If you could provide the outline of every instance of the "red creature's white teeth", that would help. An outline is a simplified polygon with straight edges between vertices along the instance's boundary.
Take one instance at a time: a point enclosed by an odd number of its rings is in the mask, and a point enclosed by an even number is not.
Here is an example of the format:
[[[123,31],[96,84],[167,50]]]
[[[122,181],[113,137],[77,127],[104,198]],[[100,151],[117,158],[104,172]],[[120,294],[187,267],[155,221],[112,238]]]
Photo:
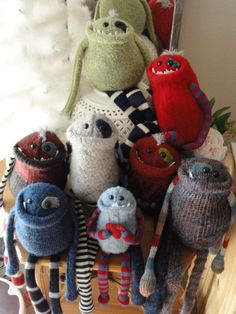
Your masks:
[[[177,71],[178,71],[178,69],[174,70],[170,70],[166,69],[165,71],[159,71],[157,70],[156,72],[154,68],[152,68],[152,73],[156,74],[157,75],[161,75],[166,74],[164,75],[168,74],[173,73]]]

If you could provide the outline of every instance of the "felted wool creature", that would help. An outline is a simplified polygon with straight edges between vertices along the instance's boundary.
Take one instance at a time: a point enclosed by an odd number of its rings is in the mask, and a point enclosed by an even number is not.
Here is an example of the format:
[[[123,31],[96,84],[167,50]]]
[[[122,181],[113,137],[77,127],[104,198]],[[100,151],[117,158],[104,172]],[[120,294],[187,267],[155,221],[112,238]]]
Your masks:
[[[86,37],[78,48],[75,60],[73,76],[71,89],[69,97],[63,111],[71,115],[73,111],[80,82],[81,71],[83,62],[85,66],[87,76],[92,85],[97,89],[101,91],[112,91],[123,90],[137,85],[140,81],[144,73],[146,65],[152,61],[148,50],[143,41],[134,31],[132,26],[118,18],[107,17],[94,21],[87,29]]]
[[[2,204],[4,190],[8,177],[10,177],[10,189],[15,197],[21,189],[29,184],[39,182],[44,182],[54,184],[64,189],[67,179],[68,169],[66,159],[66,151],[64,145],[56,135],[56,134],[49,131],[43,131],[35,132],[25,137],[14,145],[13,151],[14,157],[10,159],[9,163],[7,167],[0,186],[0,204]]]
[[[109,187],[117,185],[119,180],[119,171],[115,153],[115,148],[118,137],[116,128],[110,120],[101,114],[90,113],[85,116],[78,119],[67,129],[67,137],[71,145],[72,151],[70,158],[70,174],[72,190],[80,201],[91,203],[96,203],[101,193]]]
[[[148,4],[146,0],[98,0],[96,6],[94,19],[96,19],[105,17],[112,16],[118,17],[130,24],[134,29],[136,33],[141,35],[146,28],[150,38],[153,43],[157,46],[157,40],[154,29],[153,24],[151,12]]]
[[[33,304],[37,313],[62,313],[60,304],[59,285],[59,255],[68,248],[67,259],[66,286],[66,296],[68,300],[76,300],[77,294],[75,280],[75,262],[76,250],[78,239],[78,224],[73,212],[68,203],[67,198],[61,189],[53,185],[46,183],[36,183],[27,186],[18,194],[15,207],[12,208],[9,215],[6,232],[6,245],[8,253],[8,262],[6,266],[6,271],[8,275],[13,275],[19,271],[19,264],[14,243],[14,229],[17,238],[22,245],[29,254],[28,260],[25,266],[25,270],[26,286]],[[46,256],[50,256],[50,262],[49,266],[50,272],[49,299],[50,297],[50,310],[47,302],[36,283],[35,278],[35,265],[38,259]]]
[[[198,80],[187,59],[180,55],[174,52],[172,53],[167,51],[151,63],[147,68],[147,75],[151,84],[153,95],[153,102],[156,114],[161,130],[164,132],[166,140],[179,146],[185,150],[192,150],[197,148],[202,145],[206,138],[212,121],[211,114],[211,107],[209,101],[204,93],[200,90]]]
[[[190,279],[186,291],[181,313],[186,314],[190,314],[194,304],[195,296],[208,254],[209,248],[220,242],[230,226],[231,211],[231,207],[228,200],[232,184],[232,179],[225,166],[218,161],[204,158],[194,158],[184,161],[178,171],[178,182],[176,179],[169,187],[158,222],[156,232],[147,262],[144,275],[141,280],[140,286],[140,290],[143,295],[147,296],[151,294],[156,284],[153,269],[153,262],[159,243],[162,231],[168,211],[170,211],[170,223],[172,227],[174,235],[174,239],[171,248],[165,285],[166,292],[161,314],[171,313],[172,306],[181,283],[184,273],[181,264],[181,259],[187,249],[195,250],[197,255]]]
[[[120,186],[110,188],[103,192],[99,198],[97,205],[99,206],[94,212],[88,223],[88,232],[91,237],[98,240],[99,245],[101,249],[99,253],[98,260],[99,267],[98,272],[98,281],[100,292],[99,298],[98,300],[100,304],[107,304],[109,300],[108,288],[109,254],[122,254],[121,267],[121,288],[118,296],[118,300],[121,305],[128,305],[129,301],[128,293],[130,282],[131,273],[130,264],[130,245],[139,245],[143,234],[144,223],[142,213],[136,208],[136,201],[132,193]]]
[[[152,209],[152,212],[162,200],[169,185],[174,177],[176,176],[178,168],[180,165],[180,157],[175,148],[166,143],[158,144],[152,136],[145,137],[137,141],[131,149],[129,161],[130,166],[129,181],[129,188],[134,194],[136,198],[140,200],[140,205],[143,210]]]

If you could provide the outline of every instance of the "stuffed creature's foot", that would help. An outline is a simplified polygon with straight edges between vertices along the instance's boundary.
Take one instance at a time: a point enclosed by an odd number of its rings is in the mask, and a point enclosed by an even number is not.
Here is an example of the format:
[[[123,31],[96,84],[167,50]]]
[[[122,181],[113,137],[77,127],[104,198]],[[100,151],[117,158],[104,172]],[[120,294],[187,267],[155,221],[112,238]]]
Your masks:
[[[184,143],[184,142],[183,138],[176,133],[176,131],[169,131],[164,133],[164,138],[165,136],[166,141],[174,145],[178,146],[182,146]]]
[[[57,255],[52,255],[50,259],[49,270],[50,268],[50,273],[49,292],[50,304],[51,312],[57,314],[63,314],[60,302],[59,283],[59,256]]]
[[[120,293],[119,295],[118,293],[118,298],[117,299],[120,304],[120,305],[124,306],[128,306],[129,302],[129,297],[127,295],[125,296]]]
[[[106,306],[109,302],[109,298],[110,300],[109,295],[99,295],[98,300],[99,304],[103,306]]]

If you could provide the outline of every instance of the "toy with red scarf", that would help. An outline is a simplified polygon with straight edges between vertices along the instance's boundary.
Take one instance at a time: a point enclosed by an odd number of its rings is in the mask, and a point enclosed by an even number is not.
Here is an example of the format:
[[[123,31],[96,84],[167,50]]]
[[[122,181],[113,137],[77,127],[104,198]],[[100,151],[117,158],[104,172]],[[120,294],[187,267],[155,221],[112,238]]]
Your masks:
[[[98,260],[99,269],[98,270],[98,282],[100,291],[100,295],[98,300],[100,304],[107,304],[109,300],[108,288],[109,254],[122,254],[121,265],[121,286],[118,297],[119,303],[124,306],[129,304],[128,292],[130,284],[131,273],[130,256],[130,246],[140,244],[142,238],[144,225],[143,216],[136,206],[136,201],[131,192],[124,188],[119,186],[110,188],[102,193],[98,201],[98,207],[94,212],[88,223],[88,232],[91,237],[98,240],[101,249],[99,253]]]
[[[129,186],[136,198],[141,200],[141,208],[146,209],[147,205],[156,208],[156,202],[161,201],[171,181],[176,174],[177,170],[180,165],[180,157],[176,149],[166,143],[158,144],[152,136],[142,138],[135,143],[130,152],[130,163]]]
[[[187,59],[175,52],[169,52],[167,51],[151,63],[147,68],[147,75],[150,81],[153,94],[153,102],[160,128],[163,132],[167,141],[179,146],[185,150],[192,150],[197,148],[202,145],[206,138],[212,121],[211,112],[211,107],[208,99],[199,87],[197,78]]]

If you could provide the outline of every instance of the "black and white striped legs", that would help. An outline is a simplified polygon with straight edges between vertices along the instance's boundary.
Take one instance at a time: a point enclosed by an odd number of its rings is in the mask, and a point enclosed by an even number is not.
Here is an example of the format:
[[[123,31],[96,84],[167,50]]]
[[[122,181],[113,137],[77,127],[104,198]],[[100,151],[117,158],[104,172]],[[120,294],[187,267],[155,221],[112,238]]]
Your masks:
[[[14,157],[10,157],[10,159],[6,169],[2,177],[0,185],[0,208],[3,204],[3,195],[7,181],[13,169],[15,163],[15,159]]]
[[[51,310],[49,308],[48,304],[36,282],[35,277],[35,265],[38,259],[39,258],[33,255],[29,255],[28,260],[25,266],[25,272],[26,288],[29,293],[31,301],[36,313],[39,314],[51,314]]]
[[[76,279],[78,288],[78,292],[80,299],[79,309],[82,314],[88,314],[92,312],[94,308],[91,283],[91,264],[93,265],[94,261],[92,261],[93,259],[89,260],[88,241],[86,224],[83,211],[82,204],[79,200],[75,200],[75,205],[74,207],[75,213],[79,221],[79,238],[77,247],[76,260]],[[95,255],[94,260],[95,260],[96,256]]]

